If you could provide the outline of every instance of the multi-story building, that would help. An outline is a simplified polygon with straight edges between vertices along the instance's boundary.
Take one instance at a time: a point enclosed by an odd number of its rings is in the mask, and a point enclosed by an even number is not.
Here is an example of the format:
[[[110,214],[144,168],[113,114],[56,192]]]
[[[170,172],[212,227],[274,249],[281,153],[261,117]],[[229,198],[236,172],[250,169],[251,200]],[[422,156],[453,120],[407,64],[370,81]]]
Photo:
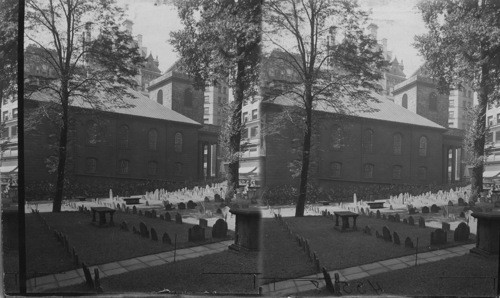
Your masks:
[[[9,194],[5,191],[13,186],[17,186],[18,174],[18,104],[16,95],[1,97],[2,102],[1,105],[1,118],[2,132],[0,142],[1,147],[0,158],[0,166],[1,186],[2,196]]]
[[[470,87],[466,86],[457,89],[451,90],[449,96],[449,120],[448,127],[453,128],[465,130],[470,124],[470,119],[468,119],[468,111],[473,107],[474,103],[474,91]]]
[[[225,120],[226,114],[226,108],[229,102],[229,93],[230,91],[227,85],[223,82],[214,85],[208,86],[204,92],[204,116],[203,123],[207,124],[211,124],[221,126]]]
[[[242,154],[240,160],[240,166],[239,173],[240,185],[260,186],[260,176],[262,157],[264,153],[261,146],[262,140],[260,110],[260,101],[256,101],[252,102],[250,101],[243,106],[242,111],[242,123],[244,127],[241,134],[241,138]]]
[[[488,155],[485,163],[483,175],[484,188],[489,188],[495,185],[500,185],[500,104],[496,103],[490,103],[487,108],[486,119],[486,126],[488,127],[489,131],[486,138],[486,143],[485,147],[488,148]]]

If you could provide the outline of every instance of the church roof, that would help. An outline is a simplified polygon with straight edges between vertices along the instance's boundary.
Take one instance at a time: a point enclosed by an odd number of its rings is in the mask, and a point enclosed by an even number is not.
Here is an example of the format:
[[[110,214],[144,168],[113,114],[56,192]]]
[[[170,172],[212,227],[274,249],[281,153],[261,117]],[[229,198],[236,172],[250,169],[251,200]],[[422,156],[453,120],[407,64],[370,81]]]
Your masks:
[[[144,65],[144,68],[150,71],[155,72],[161,74],[161,72],[157,65],[157,64],[151,53],[150,54],[146,59],[146,61]]]
[[[134,90],[128,91],[136,98],[127,97],[123,97],[123,103],[132,106],[126,108],[114,107],[108,104],[102,111],[132,116],[142,117],[161,120],[181,123],[195,125],[201,125],[201,124],[148,98],[146,95]],[[45,92],[37,92],[31,95],[29,99],[42,102],[59,102],[53,95],[47,91]],[[73,97],[73,101],[71,102],[71,106],[87,109],[92,109],[91,105],[83,100],[81,97]]]
[[[351,115],[355,117],[359,117],[367,119],[386,121],[403,124],[422,126],[437,129],[445,129],[444,127],[405,108],[377,94],[372,95],[379,101],[377,102],[369,101],[368,106],[374,110],[369,112],[363,111],[354,111]],[[292,106],[296,104],[296,102],[288,96],[281,96],[270,102],[279,105],[288,106]],[[324,102],[318,102],[314,108],[317,111],[322,111],[332,113],[336,113],[336,110],[330,105]]]

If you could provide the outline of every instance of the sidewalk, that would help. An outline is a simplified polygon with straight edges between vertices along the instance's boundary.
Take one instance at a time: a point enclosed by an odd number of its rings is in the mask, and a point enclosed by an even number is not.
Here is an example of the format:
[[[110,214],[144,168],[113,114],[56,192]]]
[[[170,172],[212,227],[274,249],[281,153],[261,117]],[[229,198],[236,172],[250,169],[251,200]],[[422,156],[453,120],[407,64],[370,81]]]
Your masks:
[[[133,258],[100,265],[90,266],[89,269],[93,277],[94,274],[94,268],[98,268],[100,278],[126,273],[141,269],[163,265],[174,261],[174,251],[169,251],[156,254]],[[83,269],[78,269],[57,274],[53,274],[35,278],[29,279],[27,283],[27,293],[34,293],[52,289],[85,283],[85,279]],[[181,249],[177,250],[175,254],[175,261],[193,258],[225,251],[235,240],[225,241]]]
[[[338,272],[340,281],[351,281],[364,278],[381,273],[401,269],[408,268],[415,265],[415,255],[406,256],[362,265],[329,272],[333,282],[334,274]],[[322,273],[312,275],[298,278],[298,280],[293,279],[262,285],[263,295],[276,297],[281,296],[292,295],[316,289],[316,287],[311,281],[302,279],[316,279],[319,284],[318,288],[325,287],[325,281]],[[474,243],[460,246],[418,254],[417,265],[443,260],[452,257],[462,256],[468,253],[471,248],[475,247]]]

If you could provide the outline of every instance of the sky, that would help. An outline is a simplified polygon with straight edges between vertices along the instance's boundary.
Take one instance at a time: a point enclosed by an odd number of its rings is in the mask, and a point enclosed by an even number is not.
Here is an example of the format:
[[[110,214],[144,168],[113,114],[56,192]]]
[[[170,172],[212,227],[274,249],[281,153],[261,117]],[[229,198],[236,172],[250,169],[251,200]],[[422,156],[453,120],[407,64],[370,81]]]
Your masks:
[[[377,39],[388,38],[388,48],[399,61],[403,60],[405,68],[404,72],[409,77],[424,62],[412,45],[415,35],[425,33],[424,24],[415,6],[419,0],[359,0],[362,6],[372,10],[372,22],[379,26]],[[163,72],[178,59],[178,55],[168,41],[170,32],[183,29],[175,8],[171,3],[172,0],[166,0],[167,4],[155,5],[157,1],[163,2],[163,0],[117,0],[119,4],[128,5],[129,18],[134,22],[133,35],[143,34],[143,44],[154,57],[158,56],[160,70]]]

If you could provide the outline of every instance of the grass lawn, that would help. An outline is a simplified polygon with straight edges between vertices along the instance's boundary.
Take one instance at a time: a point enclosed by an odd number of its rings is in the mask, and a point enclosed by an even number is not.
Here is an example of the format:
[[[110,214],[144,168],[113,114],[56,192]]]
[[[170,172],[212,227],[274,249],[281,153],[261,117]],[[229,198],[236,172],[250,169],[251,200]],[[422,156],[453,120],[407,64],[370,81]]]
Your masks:
[[[402,223],[393,223],[379,219],[364,217],[358,217],[358,231],[342,233],[334,229],[335,222],[325,217],[319,216],[308,216],[299,218],[292,217],[283,219],[290,224],[289,225],[293,232],[300,235],[309,241],[311,249],[316,252],[321,263],[328,271],[336,270],[407,255],[414,254],[416,249],[409,249],[404,247],[404,241],[407,235],[411,237],[416,245],[416,238],[419,237],[419,252],[427,251],[438,247],[429,248],[430,234],[434,229],[406,225]],[[377,239],[375,235],[375,230],[378,230],[381,235],[383,225],[387,225],[391,233],[396,230],[400,236],[402,246],[397,246],[390,242],[386,242],[381,239]],[[363,233],[361,230],[366,225],[372,226],[372,236]],[[280,247],[274,249],[281,251],[292,249],[285,243],[278,243]],[[461,244],[464,243],[452,243],[446,246]],[[284,266],[278,263],[270,266]],[[288,264],[284,264],[286,270]],[[298,277],[303,275],[295,275]]]
[[[482,278],[485,277],[496,277],[498,265],[498,257],[485,257],[474,254],[468,254],[463,256],[451,258],[436,262],[419,265],[415,267],[387,272],[359,280],[350,282],[352,295],[360,295],[356,290],[356,286],[363,281],[365,285],[366,295],[376,295],[369,285],[367,284],[369,279],[374,285],[378,283],[383,290],[382,294],[389,295],[420,296],[472,296],[491,297],[496,295],[494,289],[495,285],[492,278]],[[301,293],[300,296],[326,296],[331,294],[323,287],[322,289]]]
[[[267,218],[262,218],[262,234],[263,232],[261,256],[263,266],[264,278],[271,278],[263,280],[262,284],[270,283],[272,278],[281,279],[289,279],[294,277],[310,275],[315,273],[314,264],[308,259],[306,254],[294,239],[290,237],[285,228],[280,225],[275,219]]]
[[[177,248],[200,245],[206,243],[223,240],[221,239],[211,239],[211,228],[206,229],[205,234],[207,238],[206,242],[188,243],[188,229],[194,225],[178,224],[174,222],[167,222],[159,219],[149,218],[137,215],[115,212],[115,227],[100,228],[91,224],[92,216],[78,212],[63,212],[59,213],[43,213],[42,215],[53,229],[63,232],[68,238],[70,245],[74,247],[81,260],[88,265],[100,264],[168,251],[174,249],[174,245],[163,244],[161,238],[164,232],[168,233],[173,243],[177,233]],[[139,224],[142,220],[148,228],[155,227],[160,241],[156,242],[132,233],[132,226],[139,230]],[[44,270],[48,272],[54,272],[59,271],[55,261],[46,260]],[[53,252],[49,251],[39,254],[46,259],[57,257]],[[120,230],[119,225],[122,221],[127,221],[130,232]],[[41,243],[37,242],[31,244],[36,251]],[[58,245],[54,236],[52,241]],[[74,266],[66,269],[76,269]],[[39,263],[36,267],[42,266]]]
[[[258,293],[258,278],[255,287],[253,275],[224,274],[206,274],[210,273],[258,273],[258,252],[246,253],[227,250],[226,251],[201,257],[179,261],[152,268],[144,269],[101,279],[101,285],[105,294],[133,292],[153,294],[164,289],[168,289],[173,292],[185,294],[201,294],[207,291],[211,293],[215,292],[220,293]],[[63,288],[57,289],[57,293],[70,293],[89,292],[84,285]]]

